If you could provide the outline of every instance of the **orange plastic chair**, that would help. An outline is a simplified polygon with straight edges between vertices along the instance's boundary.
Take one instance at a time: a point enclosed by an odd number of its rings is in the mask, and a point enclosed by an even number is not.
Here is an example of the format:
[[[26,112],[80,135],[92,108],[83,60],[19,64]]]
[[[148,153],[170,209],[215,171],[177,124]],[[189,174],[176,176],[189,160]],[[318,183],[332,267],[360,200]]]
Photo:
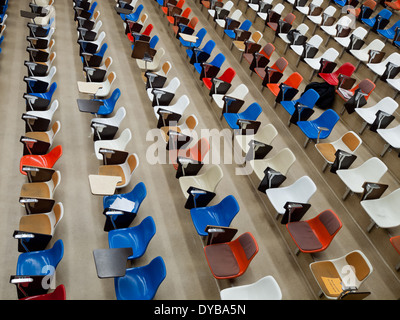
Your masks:
[[[29,166],[45,168],[52,168],[57,161],[61,156],[62,154],[62,147],[63,146],[59,145],[55,147],[51,150],[51,151],[44,155],[24,155],[20,160],[20,172],[25,175],[27,173],[22,170],[23,166]]]
[[[185,9],[180,16],[184,18],[189,18],[189,16],[192,10],[189,6],[188,8]],[[175,17],[173,16],[167,16],[167,19],[170,24],[174,24],[175,22]]]
[[[177,160],[178,157],[188,158],[192,160],[194,160],[198,162],[202,162],[204,158],[210,149],[210,145],[208,140],[206,138],[202,138],[192,147],[191,148],[183,149],[169,150],[170,160],[173,165],[175,169],[178,169],[178,165]]]
[[[398,10],[396,11],[400,10],[400,0],[395,0],[397,1],[385,1],[384,4],[388,7],[392,8],[394,10]]]
[[[201,3],[203,6],[204,7],[207,9],[211,9],[211,1],[203,0],[201,2]],[[223,0],[219,0],[216,2],[223,2]]]
[[[224,73],[218,79],[227,83],[231,83],[236,74],[236,72],[233,68],[229,67],[231,68],[226,69]],[[213,82],[212,83],[212,78],[202,78],[203,82],[208,89],[211,89]]]
[[[357,18],[358,18],[361,12],[361,7],[368,7],[372,10],[375,10],[377,3],[373,0],[367,0],[361,4],[363,5],[357,8],[348,8],[347,11],[348,13],[353,15]]]
[[[400,236],[394,236],[389,239],[392,245],[399,255],[400,253]],[[400,263],[398,263],[395,268],[397,272],[398,271],[400,270]]]
[[[213,244],[205,246],[204,250],[207,261],[213,275],[217,279],[232,279],[241,276],[247,269],[252,260],[258,252],[259,248],[254,236],[250,232],[246,232],[230,242]]]
[[[176,5],[175,7],[180,8],[182,8],[185,2],[185,0],[179,0]],[[161,9],[166,16],[168,13],[169,7],[168,5],[161,8]]]
[[[283,83],[284,84],[291,87],[295,89],[298,89],[299,86],[303,80],[303,78],[299,73],[295,72],[290,75],[289,76]],[[280,84],[278,83],[268,83],[267,86],[274,96],[278,96],[280,89]]]
[[[340,74],[342,74],[346,76],[351,77],[355,70],[356,69],[354,65],[348,62],[347,62],[342,65],[335,71],[332,73],[319,73],[319,76],[328,83],[332,85],[337,86],[339,82],[338,78]]]
[[[309,220],[303,221],[290,222],[286,224],[287,230],[289,231],[290,235],[298,248],[296,255],[300,252],[309,253],[314,253],[324,251],[330,244],[335,236],[342,227],[342,223],[336,214],[330,210],[325,210],[315,217]]]
[[[66,300],[66,293],[65,286],[61,284],[62,285],[58,285],[53,292],[39,295],[31,296],[24,298],[18,299],[21,300]]]

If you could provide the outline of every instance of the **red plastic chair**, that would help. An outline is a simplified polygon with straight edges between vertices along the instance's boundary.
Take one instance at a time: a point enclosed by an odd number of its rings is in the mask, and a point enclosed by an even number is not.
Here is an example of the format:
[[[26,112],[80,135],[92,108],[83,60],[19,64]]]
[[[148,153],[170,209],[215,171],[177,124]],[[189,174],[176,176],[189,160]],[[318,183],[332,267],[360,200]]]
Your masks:
[[[295,89],[298,89],[299,86],[303,80],[303,78],[299,73],[295,72],[290,75],[289,76],[283,83],[284,84],[291,87]],[[280,89],[280,84],[278,83],[268,83],[267,86],[274,96],[278,96]]]
[[[397,11],[400,10],[400,0],[395,0],[397,1],[385,1],[384,4],[388,7],[392,9]]]
[[[394,236],[389,239],[391,244],[397,252],[399,255],[400,253],[400,236]],[[396,271],[400,270],[400,263],[398,263],[395,268],[396,268]]]
[[[208,245],[204,247],[204,250],[207,261],[213,275],[217,279],[232,279],[241,276],[247,269],[252,260],[258,252],[259,248],[254,236],[250,232],[246,232],[238,237],[238,238],[229,242]]]
[[[189,16],[192,10],[189,6],[188,8],[185,9],[180,16],[184,18],[189,18]],[[167,19],[170,24],[174,24],[175,22],[175,17],[173,16],[167,16]]]
[[[23,166],[29,166],[45,168],[52,168],[57,161],[61,156],[62,154],[62,147],[63,146],[59,145],[55,147],[51,150],[51,151],[44,155],[24,155],[20,160],[20,172],[25,175],[27,173],[22,170]]]
[[[224,73],[218,79],[227,83],[231,83],[236,74],[236,72],[233,68],[229,67],[231,68],[226,69]],[[212,83],[212,78],[204,78],[202,79],[205,86],[209,89],[211,89],[213,82]]]
[[[286,224],[287,230],[289,231],[290,235],[298,248],[297,255],[300,251],[306,253],[314,253],[324,251],[330,244],[335,236],[342,227],[342,223],[336,214],[330,210],[325,210],[315,217],[309,220],[303,221],[290,222]]]
[[[373,0],[365,0],[362,4],[362,6],[369,7],[371,10],[375,10],[377,3]],[[348,8],[347,11],[348,13],[353,15],[357,18],[358,18],[361,12],[361,6],[357,8]]]
[[[328,83],[332,85],[337,86],[339,82],[338,78],[340,74],[342,74],[346,76],[351,77],[355,70],[356,69],[354,65],[348,62],[346,62],[335,71],[332,73],[319,73],[319,76]]]
[[[64,285],[60,284],[62,285],[57,286],[53,292],[45,294],[33,296],[28,297],[19,299],[20,300],[66,300],[66,291]]]
[[[188,158],[199,162],[202,162],[204,158],[210,149],[210,145],[208,140],[205,138],[203,138],[199,140],[198,141],[193,147],[185,149],[170,150],[169,153],[170,157],[170,161],[173,165],[175,169],[179,169],[178,168],[177,158],[180,157]]]
[[[175,7],[179,8],[181,9],[185,3],[185,0],[179,0],[176,5]],[[168,13],[169,7],[168,5],[161,8],[161,9],[166,16]]]
[[[141,35],[148,37],[149,37],[151,33],[154,28],[153,24],[149,24],[145,29]],[[127,36],[130,41],[133,42],[135,41],[135,39],[131,33],[128,33]]]

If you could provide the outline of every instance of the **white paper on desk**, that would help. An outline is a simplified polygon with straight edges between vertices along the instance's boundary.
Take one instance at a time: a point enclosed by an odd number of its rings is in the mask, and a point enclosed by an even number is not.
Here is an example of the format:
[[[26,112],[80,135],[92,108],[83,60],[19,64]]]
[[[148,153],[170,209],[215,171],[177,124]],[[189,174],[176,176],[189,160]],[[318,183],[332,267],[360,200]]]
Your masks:
[[[130,212],[135,208],[135,203],[125,198],[117,198],[112,204],[110,207],[110,209],[114,209]]]

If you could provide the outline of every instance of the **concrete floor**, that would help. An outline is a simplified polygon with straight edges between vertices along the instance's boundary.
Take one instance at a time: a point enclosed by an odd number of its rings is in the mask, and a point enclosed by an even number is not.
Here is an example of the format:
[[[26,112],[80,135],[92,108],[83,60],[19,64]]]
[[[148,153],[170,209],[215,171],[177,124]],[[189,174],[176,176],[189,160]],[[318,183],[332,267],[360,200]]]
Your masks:
[[[281,288],[284,300],[318,300],[318,289],[308,266],[312,261],[336,258],[356,249],[363,251],[375,269],[361,289],[372,293],[367,299],[394,300],[400,297],[400,278],[394,267],[399,257],[389,242],[389,236],[399,235],[399,230],[374,229],[370,234],[365,231],[370,221],[360,205],[356,194],[344,201],[340,198],[346,189],[338,177],[328,171],[321,173],[322,162],[313,145],[303,148],[304,137],[296,126],[286,127],[287,117],[280,108],[272,109],[273,101],[266,91],[261,92],[254,76],[250,78],[247,65],[239,62],[236,52],[229,47],[206,14],[195,1],[187,1],[194,15],[200,18],[197,28],[204,26],[208,31],[206,40],[212,38],[218,43],[214,52],[222,52],[226,57],[225,67],[232,66],[237,72],[232,88],[243,82],[249,87],[246,105],[256,101],[262,105],[263,113],[260,117],[262,124],[272,123],[280,134],[274,141],[271,156],[284,147],[288,147],[295,153],[297,161],[290,170],[283,185],[288,185],[304,175],[310,176],[318,187],[317,193],[310,200],[312,207],[303,219],[308,219],[328,208],[334,210],[343,222],[343,227],[327,250],[316,255],[294,254],[295,247],[285,227],[275,220],[275,213],[266,196],[257,191],[251,176],[236,175],[237,164],[220,163],[224,176],[210,205],[218,203],[226,196],[232,194],[238,201],[241,210],[230,225],[238,230],[238,234],[250,231],[258,242],[259,252],[244,275],[232,281],[215,281],[209,269],[203,251],[203,241],[194,230],[189,211],[183,208],[186,200],[175,177],[175,171],[171,164],[150,164],[147,152],[153,143],[150,130],[156,128],[156,120],[137,64],[131,57],[130,41],[125,36],[121,18],[114,11],[115,0],[100,1],[98,7],[109,47],[105,55],[114,58],[110,70],[118,74],[112,88],[120,88],[122,93],[116,108],[124,106],[128,112],[120,130],[130,127],[133,137],[126,150],[139,156],[140,164],[129,185],[119,192],[128,192],[139,182],[145,182],[147,195],[133,224],[137,225],[147,216],[152,216],[156,222],[157,232],[143,257],[134,262],[134,266],[146,265],[156,256],[163,256],[167,270],[167,276],[157,292],[155,300],[192,300],[219,299],[220,288],[251,283],[267,275],[273,275]],[[64,203],[65,214],[56,231],[51,244],[58,239],[63,239],[65,252],[56,274],[56,284],[65,284],[68,300],[115,300],[113,279],[98,279],[92,253],[96,249],[108,247],[107,233],[103,231],[102,197],[91,195],[87,175],[96,173],[100,163],[95,156],[89,126],[91,115],[79,112],[75,99],[88,97],[78,92],[76,81],[84,81],[78,48],[76,28],[71,1],[56,1],[56,30],[54,34],[57,72],[54,78],[58,85],[54,98],[61,104],[53,119],[61,121],[62,127],[53,145],[63,145],[63,155],[54,167],[62,173],[61,184],[56,191],[55,200]],[[22,96],[26,89],[23,79],[27,72],[23,62],[28,59],[26,19],[20,17],[20,10],[27,10],[27,2],[12,1],[7,11],[9,16],[0,58],[0,68],[4,76],[0,80],[3,103],[0,122],[4,130],[0,133],[3,159],[0,200],[4,209],[5,221],[1,224],[2,238],[1,257],[0,300],[16,300],[15,286],[9,283],[9,276],[14,274],[18,257],[17,241],[11,236],[24,212],[18,202],[20,189],[26,178],[19,173],[19,160],[22,154],[22,146],[18,141],[25,129],[20,115],[26,110]],[[199,120],[197,134],[203,129],[222,129],[226,128],[186,59],[184,50],[172,36],[171,30],[155,3],[149,0],[142,2],[149,17],[147,22],[155,25],[153,32],[161,37],[157,47],[167,50],[162,61],[170,61],[173,67],[167,78],[179,77],[181,84],[175,99],[186,93],[191,102],[184,115],[195,114]],[[370,143],[360,146],[355,166],[379,152],[372,149]],[[328,140],[333,141],[349,130],[354,130],[342,119]],[[389,171],[382,180],[390,185],[388,192],[398,188],[398,177]],[[276,41],[277,50],[272,60],[276,60],[283,48]],[[284,74],[292,73],[294,64],[290,63]],[[376,136],[370,139],[378,145],[383,146]],[[269,29],[265,31],[262,43],[266,43]],[[377,100],[381,97],[376,92],[370,101]],[[226,134],[224,142],[229,143],[231,138]]]

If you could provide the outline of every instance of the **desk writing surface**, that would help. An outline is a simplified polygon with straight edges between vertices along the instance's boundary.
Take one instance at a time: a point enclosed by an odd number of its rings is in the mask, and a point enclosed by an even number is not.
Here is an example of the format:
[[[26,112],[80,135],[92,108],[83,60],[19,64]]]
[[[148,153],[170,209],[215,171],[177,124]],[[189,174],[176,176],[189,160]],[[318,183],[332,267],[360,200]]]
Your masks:
[[[92,194],[97,195],[113,195],[115,192],[115,190],[117,183],[121,181],[121,177],[117,176],[97,175],[89,175],[89,182]]]
[[[102,83],[94,82],[88,82],[78,81],[77,83],[79,92],[84,93],[92,94],[96,94],[96,93],[99,89],[103,87],[103,85]]]
[[[97,249],[93,251],[94,260],[98,277],[100,278],[104,278],[121,277],[125,275],[126,271],[127,258],[133,254],[132,248],[108,248],[106,249]]]
[[[78,107],[81,112],[86,112],[95,113],[99,110],[100,106],[104,104],[103,102],[98,100],[84,99],[77,99],[77,101]]]
[[[179,35],[184,41],[193,42],[193,43],[197,41],[198,37],[196,36],[190,35],[183,33],[179,33]]]

